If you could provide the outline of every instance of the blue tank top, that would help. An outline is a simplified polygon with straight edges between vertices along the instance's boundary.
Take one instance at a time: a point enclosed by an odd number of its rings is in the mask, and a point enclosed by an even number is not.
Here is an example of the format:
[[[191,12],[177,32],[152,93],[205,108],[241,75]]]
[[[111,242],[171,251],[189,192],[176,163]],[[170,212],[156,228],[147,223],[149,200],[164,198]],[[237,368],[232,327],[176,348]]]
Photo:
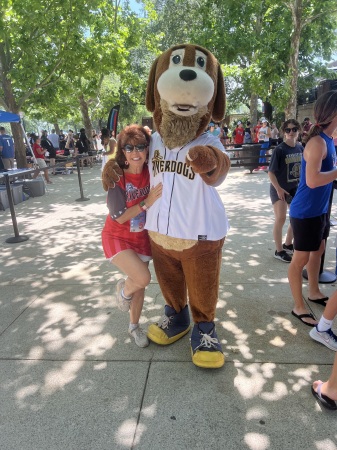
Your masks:
[[[291,203],[289,213],[291,217],[300,219],[316,217],[328,212],[330,195],[331,195],[332,186],[332,182],[326,185],[314,188],[309,188],[306,183],[306,162],[302,156],[300,179],[299,186]],[[336,151],[334,146],[333,139],[322,133],[319,135],[325,140],[327,148],[327,153],[326,158],[322,161],[321,172],[327,172],[334,169],[336,161]]]

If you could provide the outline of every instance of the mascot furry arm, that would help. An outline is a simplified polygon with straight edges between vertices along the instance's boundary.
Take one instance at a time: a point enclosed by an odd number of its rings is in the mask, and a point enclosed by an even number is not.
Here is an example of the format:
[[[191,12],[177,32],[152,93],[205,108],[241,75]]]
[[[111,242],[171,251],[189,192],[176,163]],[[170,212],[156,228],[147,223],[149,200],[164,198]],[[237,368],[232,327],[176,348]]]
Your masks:
[[[102,174],[102,180],[103,188],[106,192],[110,188],[114,188],[116,183],[120,180],[120,176],[124,175],[123,174],[123,171],[118,164],[114,159],[110,159],[105,165]]]
[[[216,186],[220,185],[226,177],[231,165],[229,157],[216,147],[210,146],[195,146],[189,150],[186,159],[187,166],[191,166],[194,172],[199,174],[205,183],[209,185]]]

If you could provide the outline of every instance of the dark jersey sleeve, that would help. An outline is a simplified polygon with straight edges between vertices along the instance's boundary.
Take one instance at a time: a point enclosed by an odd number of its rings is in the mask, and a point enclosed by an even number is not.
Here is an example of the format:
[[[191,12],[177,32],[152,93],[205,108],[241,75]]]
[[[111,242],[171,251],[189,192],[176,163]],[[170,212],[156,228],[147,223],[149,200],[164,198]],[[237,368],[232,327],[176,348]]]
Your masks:
[[[117,185],[113,188],[109,188],[108,193],[107,200],[107,204],[109,211],[109,213],[112,219],[115,220],[121,216],[127,209],[125,197],[125,191],[119,186]]]

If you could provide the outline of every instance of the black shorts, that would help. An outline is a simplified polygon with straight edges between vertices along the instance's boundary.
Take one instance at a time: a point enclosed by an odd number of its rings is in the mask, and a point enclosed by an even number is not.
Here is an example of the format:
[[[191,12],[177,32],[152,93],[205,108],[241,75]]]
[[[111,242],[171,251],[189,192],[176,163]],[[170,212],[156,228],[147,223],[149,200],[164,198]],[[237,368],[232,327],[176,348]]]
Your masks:
[[[327,214],[323,214],[323,215],[311,218],[301,219],[290,217],[290,222],[292,227],[294,238],[294,249],[298,251],[306,251],[304,252],[318,251],[321,244],[322,240],[327,238],[329,234],[330,222]]]
[[[281,200],[279,198],[276,190],[272,184],[270,184],[270,196],[272,204],[273,206],[277,201]],[[289,193],[289,195],[286,195],[285,197],[286,203],[290,205],[291,202],[293,197],[294,197],[297,189],[297,187],[293,188],[288,190],[286,189]]]

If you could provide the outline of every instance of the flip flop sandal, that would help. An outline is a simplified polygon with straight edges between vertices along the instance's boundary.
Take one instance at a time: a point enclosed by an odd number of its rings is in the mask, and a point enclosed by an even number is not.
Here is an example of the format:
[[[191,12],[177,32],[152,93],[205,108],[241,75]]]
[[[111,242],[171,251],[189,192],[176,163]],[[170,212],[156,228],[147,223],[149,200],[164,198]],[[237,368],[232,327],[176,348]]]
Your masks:
[[[315,324],[309,323],[303,320],[303,318],[310,318],[314,320],[316,320],[316,318],[310,313],[297,315],[297,314],[293,312],[295,311],[291,311],[291,314],[298,319],[304,324],[311,327],[315,327],[317,325]]]
[[[317,386],[317,391],[314,390],[313,386],[311,386],[312,393],[317,400],[318,400],[321,405],[328,409],[333,410],[337,410],[337,406],[336,401],[333,400],[327,396],[321,393],[321,389],[323,384],[323,382]]]
[[[319,304],[325,307],[326,305],[326,303],[329,299],[329,297],[325,297],[320,299],[310,299],[308,296],[308,300],[316,304]]]

